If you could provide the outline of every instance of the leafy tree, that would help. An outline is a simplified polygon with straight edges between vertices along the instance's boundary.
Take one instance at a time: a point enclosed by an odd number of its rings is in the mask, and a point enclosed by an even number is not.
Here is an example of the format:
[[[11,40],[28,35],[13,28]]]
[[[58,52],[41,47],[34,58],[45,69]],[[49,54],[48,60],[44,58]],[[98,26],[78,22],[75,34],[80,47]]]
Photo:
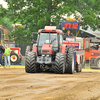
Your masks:
[[[73,14],[76,17],[74,18],[78,18],[80,16],[83,21],[82,25],[84,29],[87,29],[89,25],[93,30],[95,30],[100,27],[99,23],[100,19],[98,15],[100,14],[100,5],[99,7],[100,1],[98,0],[6,0],[7,3],[8,1],[8,6],[9,16],[11,16],[11,19],[14,20],[15,24],[18,20],[24,27],[22,34],[29,36],[30,36],[31,32],[37,32],[38,29],[44,28],[45,25],[58,25],[60,20],[64,20],[65,19],[61,16],[67,14],[67,16],[69,16]],[[17,30],[14,34],[14,31],[11,35],[15,37],[20,38],[16,36],[16,35]],[[17,34],[20,34],[19,31]]]
[[[8,18],[6,17],[2,18],[0,18],[0,25],[3,25],[5,27],[11,32],[12,29],[11,26],[13,22]]]
[[[2,7],[4,6],[0,5],[0,25],[1,25],[5,26],[9,31],[13,30],[11,28],[11,23],[12,25],[13,21],[11,21],[7,13],[8,13],[8,10]]]
[[[6,16],[7,14],[7,9],[3,8],[2,4],[0,4],[0,18],[2,18]]]

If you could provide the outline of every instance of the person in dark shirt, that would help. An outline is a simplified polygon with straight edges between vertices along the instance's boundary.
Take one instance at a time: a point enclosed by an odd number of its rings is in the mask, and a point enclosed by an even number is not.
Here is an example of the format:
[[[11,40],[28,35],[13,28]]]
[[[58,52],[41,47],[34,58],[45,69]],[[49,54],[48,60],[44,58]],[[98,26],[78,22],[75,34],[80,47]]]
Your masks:
[[[3,55],[5,50],[3,46],[2,46],[0,42],[0,63],[3,67],[3,63],[2,56]]]
[[[73,37],[75,36],[71,33],[70,33],[69,29],[66,34],[66,37]]]

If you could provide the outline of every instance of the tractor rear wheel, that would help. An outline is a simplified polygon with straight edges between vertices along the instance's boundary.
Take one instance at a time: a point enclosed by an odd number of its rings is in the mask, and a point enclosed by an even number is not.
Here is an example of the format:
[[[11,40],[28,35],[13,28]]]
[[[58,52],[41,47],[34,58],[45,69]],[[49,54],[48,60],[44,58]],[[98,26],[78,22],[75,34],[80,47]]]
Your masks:
[[[61,53],[57,53],[56,55],[55,62],[55,70],[54,70],[56,74],[64,74],[65,72],[66,57],[65,54]]]
[[[100,69],[100,56],[98,57],[94,60],[94,64],[96,68]]]
[[[38,64],[36,64],[36,53],[34,52],[28,52],[26,56],[25,63],[25,70],[27,73],[31,73],[40,72],[41,70],[40,69],[40,65]]]
[[[74,49],[72,47],[68,49],[67,59],[68,65],[67,69],[68,73],[69,74],[73,74],[75,69],[74,68]]]
[[[26,48],[25,55],[26,57],[27,53],[32,51],[32,47],[31,46],[27,46]]]
[[[76,72],[81,72],[82,70],[82,64],[78,64],[77,66],[76,64]]]
[[[10,57],[11,64],[18,64],[20,59],[18,54],[14,53],[12,53],[11,52]]]

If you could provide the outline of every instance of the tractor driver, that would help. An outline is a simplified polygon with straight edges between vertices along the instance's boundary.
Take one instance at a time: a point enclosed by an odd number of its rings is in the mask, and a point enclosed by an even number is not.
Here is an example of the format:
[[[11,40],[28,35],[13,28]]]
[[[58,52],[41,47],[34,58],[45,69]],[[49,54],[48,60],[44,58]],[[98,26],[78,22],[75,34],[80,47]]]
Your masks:
[[[74,37],[74,36],[71,32],[70,34],[70,30],[68,30],[66,34],[66,37]]]
[[[57,47],[57,36],[55,35],[51,35],[51,44],[54,46],[52,47]]]

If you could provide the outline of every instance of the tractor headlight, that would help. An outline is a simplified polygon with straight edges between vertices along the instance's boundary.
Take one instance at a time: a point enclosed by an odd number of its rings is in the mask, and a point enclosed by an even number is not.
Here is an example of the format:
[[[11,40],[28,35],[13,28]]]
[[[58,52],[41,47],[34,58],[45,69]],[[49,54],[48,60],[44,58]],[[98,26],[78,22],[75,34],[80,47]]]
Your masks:
[[[46,56],[49,57],[49,55]]]
[[[94,55],[94,53],[91,53],[91,55]]]
[[[45,57],[45,55],[42,55],[42,57]]]

